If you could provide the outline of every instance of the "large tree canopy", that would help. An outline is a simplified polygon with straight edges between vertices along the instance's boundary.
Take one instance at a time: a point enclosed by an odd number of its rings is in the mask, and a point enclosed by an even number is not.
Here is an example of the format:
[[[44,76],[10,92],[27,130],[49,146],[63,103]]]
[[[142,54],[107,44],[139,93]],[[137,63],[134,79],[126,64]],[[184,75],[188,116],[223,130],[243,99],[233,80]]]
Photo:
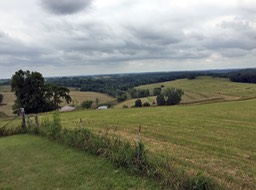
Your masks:
[[[16,98],[15,104],[13,108],[15,110],[20,108],[24,108],[27,113],[37,113],[41,112],[54,110],[58,108],[63,99],[65,99],[68,104],[71,100],[71,97],[68,95],[69,91],[67,88],[62,87],[58,87],[55,85],[45,84],[45,81],[41,73],[19,70],[12,76],[11,83],[11,87],[15,94],[17,99]]]

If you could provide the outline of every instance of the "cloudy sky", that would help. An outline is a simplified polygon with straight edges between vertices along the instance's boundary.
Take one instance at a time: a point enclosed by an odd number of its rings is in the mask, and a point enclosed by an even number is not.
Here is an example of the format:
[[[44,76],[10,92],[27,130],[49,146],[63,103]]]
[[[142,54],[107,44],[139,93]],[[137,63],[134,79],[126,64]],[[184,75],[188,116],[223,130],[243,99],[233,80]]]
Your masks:
[[[20,69],[40,72],[45,76],[60,76],[134,72],[161,71],[193,70],[256,67],[256,0],[250,0],[116,0],[0,0],[0,78],[10,78],[14,72]]]

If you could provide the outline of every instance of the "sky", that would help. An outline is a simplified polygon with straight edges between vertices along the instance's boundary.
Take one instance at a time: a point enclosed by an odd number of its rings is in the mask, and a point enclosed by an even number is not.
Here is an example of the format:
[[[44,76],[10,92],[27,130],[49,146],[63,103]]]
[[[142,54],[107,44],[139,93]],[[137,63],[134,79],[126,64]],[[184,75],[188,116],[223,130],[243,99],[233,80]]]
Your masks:
[[[121,73],[138,72],[173,71],[243,68],[256,68],[256,0],[250,0],[17,0],[0,0],[0,78],[10,78],[19,69],[41,72],[45,77],[52,76],[65,76]]]

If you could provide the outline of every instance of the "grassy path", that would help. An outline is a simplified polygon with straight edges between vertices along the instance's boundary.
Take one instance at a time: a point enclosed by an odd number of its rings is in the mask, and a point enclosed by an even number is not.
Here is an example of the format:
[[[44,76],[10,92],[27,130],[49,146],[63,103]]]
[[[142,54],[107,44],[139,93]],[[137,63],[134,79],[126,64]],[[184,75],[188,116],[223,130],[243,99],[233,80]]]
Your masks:
[[[17,136],[5,137],[0,138],[0,189],[17,189],[21,190],[38,189],[158,189],[158,186],[140,178],[127,175],[124,171],[119,169],[117,170],[110,164],[103,159],[91,156],[87,154],[77,151],[42,138],[28,135],[15,135]]]

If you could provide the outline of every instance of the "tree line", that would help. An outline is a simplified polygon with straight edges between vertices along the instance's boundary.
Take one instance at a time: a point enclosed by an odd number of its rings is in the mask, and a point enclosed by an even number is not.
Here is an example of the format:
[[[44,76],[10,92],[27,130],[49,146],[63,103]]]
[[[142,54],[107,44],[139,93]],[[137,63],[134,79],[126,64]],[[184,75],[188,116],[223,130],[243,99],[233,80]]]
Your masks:
[[[228,76],[231,81],[234,82],[251,83],[256,83],[256,69],[246,69],[248,70],[237,71],[229,73],[229,75]]]

